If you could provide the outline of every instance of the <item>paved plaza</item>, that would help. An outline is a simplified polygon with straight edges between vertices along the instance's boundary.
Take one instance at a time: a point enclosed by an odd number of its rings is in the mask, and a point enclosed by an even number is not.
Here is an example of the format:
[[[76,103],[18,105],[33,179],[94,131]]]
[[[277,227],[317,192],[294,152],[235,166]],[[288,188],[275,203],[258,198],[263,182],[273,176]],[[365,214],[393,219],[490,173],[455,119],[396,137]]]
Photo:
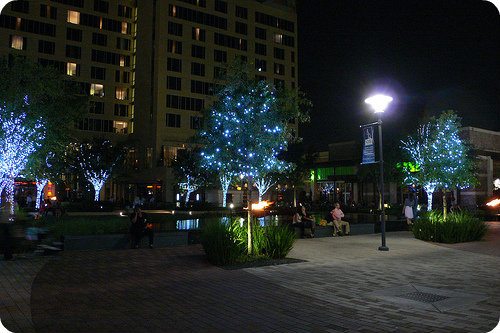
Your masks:
[[[489,332],[497,325],[500,315],[500,228],[495,223],[486,242],[440,246],[414,239],[409,232],[388,233],[387,240],[390,252],[379,252],[380,235],[365,235],[335,238],[300,239],[288,257],[307,260],[299,263],[234,270],[225,270],[206,263],[201,246],[190,246],[156,249],[66,252],[55,257],[21,258],[8,262],[0,261],[0,317],[4,325],[14,332],[292,332]]]

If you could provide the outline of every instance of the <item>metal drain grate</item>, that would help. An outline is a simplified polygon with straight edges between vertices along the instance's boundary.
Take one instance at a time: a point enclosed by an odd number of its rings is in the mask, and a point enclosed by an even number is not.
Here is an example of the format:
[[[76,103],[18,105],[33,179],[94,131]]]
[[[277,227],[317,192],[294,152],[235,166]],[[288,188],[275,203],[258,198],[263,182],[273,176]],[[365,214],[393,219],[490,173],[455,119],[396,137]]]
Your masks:
[[[415,301],[427,303],[431,303],[443,300],[449,298],[449,297],[436,294],[421,292],[414,292],[405,294],[397,296],[403,298],[404,298]]]

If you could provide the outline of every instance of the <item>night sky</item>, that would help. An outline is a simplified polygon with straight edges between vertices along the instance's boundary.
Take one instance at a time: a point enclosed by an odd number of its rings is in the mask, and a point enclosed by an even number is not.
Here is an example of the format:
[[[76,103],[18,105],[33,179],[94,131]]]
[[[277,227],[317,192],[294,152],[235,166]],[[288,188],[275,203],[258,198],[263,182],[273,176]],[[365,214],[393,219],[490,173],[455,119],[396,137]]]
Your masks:
[[[441,1],[327,0],[298,0],[299,85],[314,105],[311,115],[311,122],[301,127],[301,135],[304,139],[304,147],[326,148],[328,143],[356,139],[360,136],[359,125],[377,120],[363,100],[374,92],[384,92],[394,96],[394,102],[384,115],[384,135],[390,140],[414,131],[420,121],[445,109],[455,109],[462,118],[462,125],[500,131],[500,17],[495,6],[489,2],[478,0]]]

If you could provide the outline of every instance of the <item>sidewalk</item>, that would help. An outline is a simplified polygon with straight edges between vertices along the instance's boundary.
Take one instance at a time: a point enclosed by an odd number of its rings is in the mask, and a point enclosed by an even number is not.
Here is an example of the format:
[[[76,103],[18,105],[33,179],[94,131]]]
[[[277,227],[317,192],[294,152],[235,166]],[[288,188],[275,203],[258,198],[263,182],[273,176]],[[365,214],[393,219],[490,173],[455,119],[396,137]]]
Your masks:
[[[0,317],[7,328],[15,332],[31,332],[27,299],[31,277],[39,270],[31,289],[31,315],[36,332],[405,332],[488,332],[498,323],[500,312],[500,268],[498,257],[434,245],[416,240],[407,232],[387,233],[388,252],[379,252],[380,235],[364,235],[338,238],[300,239],[289,256],[309,261],[294,264],[229,271],[214,267],[205,261],[201,247],[191,246],[150,250],[94,251],[68,252],[52,259],[24,260],[0,263]],[[11,295],[11,302],[4,303],[4,295]]]

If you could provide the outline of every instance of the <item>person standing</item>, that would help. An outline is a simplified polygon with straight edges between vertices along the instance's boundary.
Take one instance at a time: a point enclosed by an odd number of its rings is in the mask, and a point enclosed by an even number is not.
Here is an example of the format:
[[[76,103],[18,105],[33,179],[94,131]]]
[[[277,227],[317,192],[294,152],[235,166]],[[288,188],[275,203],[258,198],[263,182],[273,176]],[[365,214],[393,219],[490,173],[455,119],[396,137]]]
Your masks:
[[[334,229],[334,236],[338,233],[341,235],[343,235],[342,227],[345,226],[345,235],[349,235],[350,233],[350,223],[341,219],[345,216],[343,212],[340,208],[340,204],[339,203],[335,203],[335,207],[331,212],[331,214],[333,218],[333,223],[336,229],[335,231]]]
[[[406,219],[408,226],[411,226],[413,223],[414,214],[413,213],[414,199],[412,194],[410,194],[405,200],[404,202],[403,213]]]

